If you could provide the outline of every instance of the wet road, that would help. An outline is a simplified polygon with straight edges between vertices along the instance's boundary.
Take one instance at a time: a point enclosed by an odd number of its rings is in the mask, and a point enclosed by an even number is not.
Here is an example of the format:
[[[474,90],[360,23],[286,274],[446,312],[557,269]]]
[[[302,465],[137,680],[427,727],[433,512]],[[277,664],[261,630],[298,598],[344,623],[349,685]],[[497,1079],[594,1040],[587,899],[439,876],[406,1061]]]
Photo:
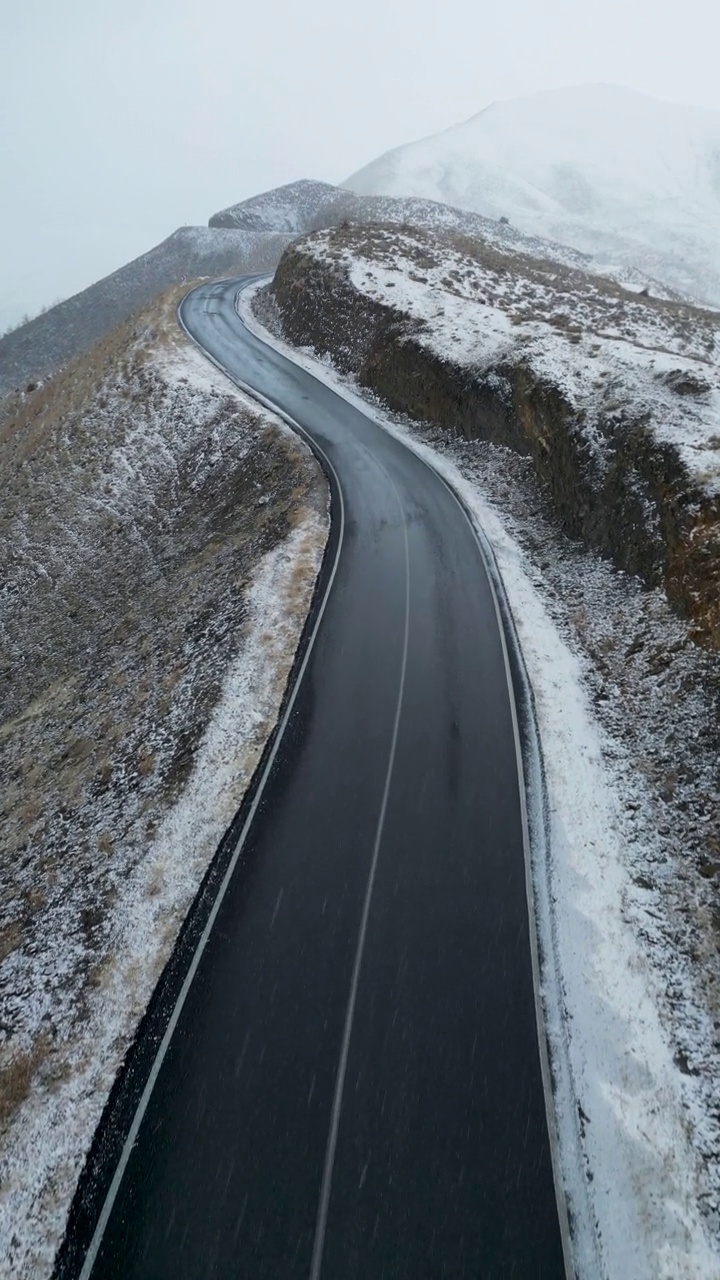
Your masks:
[[[516,745],[505,658],[492,589],[471,527],[451,493],[424,463],[347,402],[244,329],[234,310],[236,283],[202,285],[182,303],[186,328],[231,374],[272,400],[308,432],[332,467],[334,540],[324,573],[324,599],[305,665],[229,877],[176,1009],[81,1274],[99,1280],[207,1278],[345,1280],[557,1280],[566,1275],[553,1180],[537,1037]]]

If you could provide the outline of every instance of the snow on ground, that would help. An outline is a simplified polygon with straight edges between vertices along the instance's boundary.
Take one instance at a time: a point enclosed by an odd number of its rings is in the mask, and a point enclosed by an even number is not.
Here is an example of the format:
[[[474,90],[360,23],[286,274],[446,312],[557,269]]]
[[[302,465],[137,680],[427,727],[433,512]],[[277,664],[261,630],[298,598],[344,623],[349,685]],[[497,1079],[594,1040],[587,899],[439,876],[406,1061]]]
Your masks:
[[[684,298],[684,294],[633,266],[631,261],[609,262],[605,259],[593,258],[569,245],[523,233],[503,219],[485,217],[471,210],[417,197],[381,195],[358,195],[349,190],[313,181],[301,180],[250,198],[213,215],[209,227],[243,228],[273,233],[282,228],[297,236],[325,227],[337,226],[344,221],[363,224],[378,223],[409,226],[435,232],[453,233],[483,241],[506,253],[517,253],[558,263],[563,266],[608,276],[640,291],[648,286],[656,297]]]
[[[329,233],[320,233],[296,250],[346,267],[357,291],[404,313],[418,324],[417,340],[442,358],[481,373],[505,359],[521,360],[543,380],[559,388],[578,414],[578,427],[598,460],[602,463],[601,424],[625,417],[645,421],[657,439],[676,447],[692,479],[710,491],[720,493],[720,314],[630,293],[603,279],[517,256],[515,271],[509,259],[485,250],[472,255],[467,244],[454,249],[407,230],[368,242],[367,253],[329,245]]]
[[[72,395],[80,374],[56,385],[47,407],[65,445],[75,439],[74,466],[54,455],[48,464],[61,517],[57,563],[47,527],[33,522],[35,496],[45,477],[37,457],[23,471],[32,473],[27,528],[35,540],[17,546],[0,621],[13,650],[13,611],[20,603],[30,609],[24,644],[37,644],[49,664],[57,641],[38,631],[31,598],[46,578],[52,582],[54,607],[62,616],[67,592],[63,564],[79,552],[79,594],[71,596],[70,621],[80,612],[85,632],[77,669],[69,656],[64,702],[35,683],[36,701],[0,724],[0,746],[8,748],[8,776],[23,783],[5,829],[15,857],[0,882],[0,1238],[3,1242],[3,1277],[49,1277],[77,1178],[118,1069],[220,838],[236,813],[278,712],[321,562],[328,530],[327,488],[313,457],[286,426],[233,388],[181,335],[170,306],[168,316],[136,344],[119,343],[128,360],[123,369],[111,347],[100,387],[92,369],[85,412],[97,415],[78,446],[84,416],[63,414],[63,392]],[[94,698],[99,701],[101,762],[88,755],[84,774],[75,762],[67,796],[62,772],[86,729]],[[111,513],[111,546],[117,548],[138,612],[125,621],[110,552],[99,533]],[[50,760],[50,777],[36,776],[31,795],[24,756]],[[103,686],[103,667],[115,664],[111,698]],[[86,591],[96,580],[101,599],[96,612]],[[19,651],[15,676],[22,685],[24,658]],[[148,676],[147,704],[136,698]],[[117,749],[111,739],[114,722],[121,728]],[[100,467],[100,485],[92,483],[95,459]],[[53,732],[61,734],[56,761]]]
[[[662,101],[618,86],[597,84],[556,89],[492,104],[471,119],[438,134],[390,151],[350,177],[344,185],[361,195],[412,196],[441,201],[497,219],[505,217],[523,232],[576,247],[615,267],[633,266],[713,305],[720,305],[720,113]]]
[[[573,1222],[579,1280],[715,1280],[719,1277],[720,1131],[714,1087],[720,1068],[717,950],[706,925],[715,889],[692,864],[693,843],[708,856],[718,812],[713,708],[706,705],[703,675],[717,677],[717,663],[687,643],[682,623],[671,615],[660,593],[647,591],[559,534],[525,459],[482,442],[451,442],[443,433],[390,417],[309,350],[298,351],[262,327],[252,312],[252,291],[244,292],[240,312],[250,327],[401,437],[453,485],[492,544],[516,626],[535,700],[545,771],[549,823],[547,848],[535,823],[533,858],[535,906],[543,964],[543,999],[555,1079],[561,1159]],[[652,783],[664,770],[670,790],[659,800]],[[530,806],[537,808],[540,784],[532,779]],[[678,780],[690,760],[688,789]]]
[[[8,1276],[49,1276],[74,1186],[132,1032],[144,1013],[179,928],[219,842],[239,806],[276,717],[321,558],[324,535],[322,523],[313,517],[305,521],[262,559],[247,597],[248,617],[241,652],[226,674],[220,699],[207,726],[188,785],[181,798],[163,820],[142,862],[126,880],[113,923],[115,955],[104,967],[101,994],[77,1036],[66,1045],[69,1078],[34,1090],[13,1124],[1,1155],[0,1237],[9,1243]],[[303,600],[297,601],[297,572],[307,574]]]

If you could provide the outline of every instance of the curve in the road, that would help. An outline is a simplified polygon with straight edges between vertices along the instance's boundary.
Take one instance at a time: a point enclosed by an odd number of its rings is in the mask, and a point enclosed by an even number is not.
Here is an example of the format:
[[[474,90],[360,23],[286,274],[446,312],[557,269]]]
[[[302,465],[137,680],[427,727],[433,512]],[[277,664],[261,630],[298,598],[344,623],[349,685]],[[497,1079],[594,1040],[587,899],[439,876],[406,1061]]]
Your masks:
[[[516,717],[497,600],[474,532],[453,493],[425,463],[356,408],[243,327],[233,306],[240,281],[200,286],[182,302],[182,323],[206,353],[237,382],[279,411],[310,439],[331,479],[337,532],[295,684],[234,847],[163,1027],[143,1080],[138,1083],[124,1141],[95,1216],[76,1206],[55,1274],[100,1278],[280,1278],[555,1280],[572,1273],[563,1207],[558,1211],[538,1029],[526,884],[526,839]]]

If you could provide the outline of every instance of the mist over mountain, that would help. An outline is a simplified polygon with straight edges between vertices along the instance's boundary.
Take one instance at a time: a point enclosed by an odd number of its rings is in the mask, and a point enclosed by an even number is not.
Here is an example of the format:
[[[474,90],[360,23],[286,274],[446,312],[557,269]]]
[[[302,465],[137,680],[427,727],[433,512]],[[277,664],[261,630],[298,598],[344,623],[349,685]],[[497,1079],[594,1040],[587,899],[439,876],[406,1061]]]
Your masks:
[[[523,233],[542,236],[574,247],[614,266],[633,266],[710,305],[720,306],[720,112],[673,104],[620,87],[598,84],[543,92],[492,105],[460,125],[387,152],[348,178],[343,185],[358,194],[424,197],[471,210],[493,219],[506,218]]]

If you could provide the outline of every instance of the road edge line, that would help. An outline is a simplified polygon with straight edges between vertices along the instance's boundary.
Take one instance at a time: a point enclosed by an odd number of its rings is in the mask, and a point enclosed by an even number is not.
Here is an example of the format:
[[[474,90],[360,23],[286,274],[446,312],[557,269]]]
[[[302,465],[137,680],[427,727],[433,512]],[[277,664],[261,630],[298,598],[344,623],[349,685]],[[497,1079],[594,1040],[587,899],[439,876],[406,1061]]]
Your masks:
[[[318,606],[312,629],[306,643],[301,662],[280,719],[245,821],[222,879],[173,1008],[137,1106],[79,1274],[79,1280],[89,1280],[142,1122],[183,1008],[221,906],[234,873],[270,774],[309,662],[334,583],[344,542],[345,518],[345,502],[339,478],[330,460],[319,445],[287,414],[233,375],[195,339],[186,326],[182,314],[183,304],[191,294],[208,286],[200,285],[186,294],[177,307],[178,321],[184,333],[213,365],[237,387],[279,417],[306,442],[321,463],[324,474],[333,480],[339,506],[339,526],[337,548],[323,596]],[[333,518],[331,501],[331,527]],[[332,500],[333,483],[330,487]]]

